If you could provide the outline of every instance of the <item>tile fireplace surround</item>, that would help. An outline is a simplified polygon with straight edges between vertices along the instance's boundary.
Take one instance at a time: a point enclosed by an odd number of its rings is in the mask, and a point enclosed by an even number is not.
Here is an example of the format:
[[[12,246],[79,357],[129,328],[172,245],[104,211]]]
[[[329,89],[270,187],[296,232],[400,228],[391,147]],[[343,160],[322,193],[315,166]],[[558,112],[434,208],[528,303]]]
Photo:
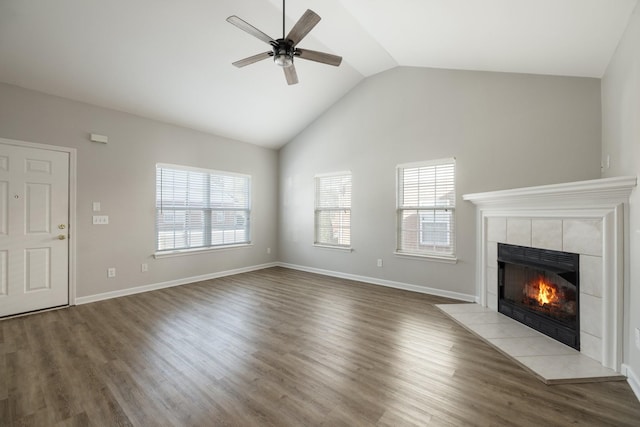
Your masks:
[[[580,254],[580,353],[598,362],[603,367],[620,373],[622,359],[623,321],[624,307],[623,303],[626,275],[625,260],[625,237],[624,230],[628,228],[628,203],[631,192],[636,185],[637,177],[618,177],[578,182],[464,195],[463,199],[477,205],[477,246],[476,301],[486,311],[497,312],[497,243],[503,243],[576,253]]]

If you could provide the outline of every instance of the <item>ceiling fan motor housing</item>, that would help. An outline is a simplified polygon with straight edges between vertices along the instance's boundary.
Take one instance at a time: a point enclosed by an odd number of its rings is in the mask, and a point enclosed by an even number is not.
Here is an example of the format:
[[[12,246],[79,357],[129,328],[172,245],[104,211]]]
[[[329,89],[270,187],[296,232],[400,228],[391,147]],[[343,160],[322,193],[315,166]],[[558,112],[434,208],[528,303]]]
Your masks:
[[[293,65],[293,59],[295,51],[292,41],[287,39],[277,39],[273,45],[274,58],[274,62],[278,65],[282,67],[288,67]]]

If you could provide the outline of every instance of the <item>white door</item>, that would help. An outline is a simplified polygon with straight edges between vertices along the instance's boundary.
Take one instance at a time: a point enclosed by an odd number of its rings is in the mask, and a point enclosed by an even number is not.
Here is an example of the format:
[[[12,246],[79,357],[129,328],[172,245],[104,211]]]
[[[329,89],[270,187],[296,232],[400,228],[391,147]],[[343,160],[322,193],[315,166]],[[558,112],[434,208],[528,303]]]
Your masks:
[[[69,216],[69,153],[0,143],[0,317],[69,304],[69,249],[68,238]]]

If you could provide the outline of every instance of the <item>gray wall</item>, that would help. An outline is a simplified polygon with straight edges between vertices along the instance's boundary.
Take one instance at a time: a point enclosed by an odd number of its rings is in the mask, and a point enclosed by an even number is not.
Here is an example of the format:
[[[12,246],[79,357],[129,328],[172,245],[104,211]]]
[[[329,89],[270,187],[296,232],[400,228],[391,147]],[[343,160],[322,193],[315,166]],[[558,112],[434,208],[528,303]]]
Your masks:
[[[77,295],[85,296],[279,261],[304,266],[474,295],[475,217],[474,207],[460,199],[466,193],[595,178],[599,176],[600,148],[600,81],[591,79],[407,68],[397,68],[365,80],[278,153],[250,145],[7,85],[0,85],[0,137],[77,148],[78,166]],[[253,247],[204,254],[155,260],[151,256],[154,250],[154,168],[157,161],[252,174],[253,178]],[[454,265],[395,256],[395,166],[399,163],[449,157],[457,157],[458,177],[458,263]],[[353,253],[313,248],[313,175],[340,170],[353,171]],[[110,226],[91,226],[92,201],[102,202],[102,213],[110,216]],[[93,143],[87,139],[90,131],[110,136],[109,145]],[[106,268],[117,267],[117,278],[107,279]],[[149,263],[149,273],[139,272],[142,261]],[[385,260],[382,268],[375,267],[378,258]]]
[[[600,174],[601,122],[600,81],[595,79],[411,68],[402,67],[385,72],[365,80],[280,151],[280,179],[279,254],[282,262],[341,273],[428,287],[471,295],[475,295],[475,211],[473,205],[462,201],[462,194],[598,178]],[[459,262],[454,265],[425,260],[395,256],[395,165],[402,163],[443,158],[457,158],[457,241]],[[353,174],[352,237],[353,253],[313,247],[314,190],[314,174],[351,169]],[[382,268],[375,267],[377,258],[385,260]]]
[[[77,239],[77,296],[81,297],[263,264],[276,261],[277,187],[277,151],[229,140],[111,110],[101,108],[35,92],[0,83],[0,137],[38,143],[77,148],[78,158],[77,230],[71,230],[72,238]],[[252,222],[253,246],[204,254],[158,259],[152,258],[155,246],[155,165],[160,162],[252,174],[253,211]],[[106,226],[92,226],[92,201],[101,201],[103,215],[109,215],[110,224]],[[109,144],[105,145],[88,141],[90,132],[109,136]],[[107,267],[117,267],[117,278],[107,279]],[[140,263],[149,263],[149,272],[141,273]],[[266,252],[267,247],[274,248],[269,256]]]
[[[624,35],[602,81],[602,111],[603,123],[602,146],[603,161],[610,155],[610,168],[603,168],[603,177],[626,175],[640,176],[640,5],[637,5]],[[625,292],[625,352],[624,363],[630,367],[635,377],[636,386],[640,386],[640,349],[635,345],[634,330],[640,327],[640,264],[638,260],[640,256],[640,191],[636,188],[630,197],[629,217],[630,225],[626,241],[629,250],[626,262],[629,269],[629,286]]]

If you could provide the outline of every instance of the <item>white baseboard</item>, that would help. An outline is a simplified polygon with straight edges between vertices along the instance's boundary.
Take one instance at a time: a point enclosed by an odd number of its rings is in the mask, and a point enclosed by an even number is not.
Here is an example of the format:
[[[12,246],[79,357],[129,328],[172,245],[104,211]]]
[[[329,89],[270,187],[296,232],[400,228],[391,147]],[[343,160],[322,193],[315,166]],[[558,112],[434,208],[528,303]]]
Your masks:
[[[445,297],[468,302],[476,302],[476,295],[466,294],[439,289],[393,281],[345,273],[286,263],[278,263],[279,266],[292,269],[334,277],[358,281],[376,285],[411,291],[431,295]]]
[[[180,279],[130,288],[81,297],[76,297],[75,302],[76,305],[84,304],[130,295],[181,285],[228,276],[274,267],[280,265],[277,263],[268,263],[264,264],[217,272],[198,276],[194,276]]]
[[[622,364],[621,369],[621,373],[627,377],[627,381],[639,401],[640,401],[640,381],[638,376],[634,372],[630,366],[626,364]]]
[[[278,266],[303,271],[367,283],[399,289],[455,299],[470,302],[476,302],[476,296],[474,295],[460,293],[422,286],[351,274],[285,263],[274,262],[270,263],[217,272],[204,275],[188,277],[164,282],[140,286],[114,291],[80,297],[76,297],[75,304],[80,305],[135,294],[207,280]]]

